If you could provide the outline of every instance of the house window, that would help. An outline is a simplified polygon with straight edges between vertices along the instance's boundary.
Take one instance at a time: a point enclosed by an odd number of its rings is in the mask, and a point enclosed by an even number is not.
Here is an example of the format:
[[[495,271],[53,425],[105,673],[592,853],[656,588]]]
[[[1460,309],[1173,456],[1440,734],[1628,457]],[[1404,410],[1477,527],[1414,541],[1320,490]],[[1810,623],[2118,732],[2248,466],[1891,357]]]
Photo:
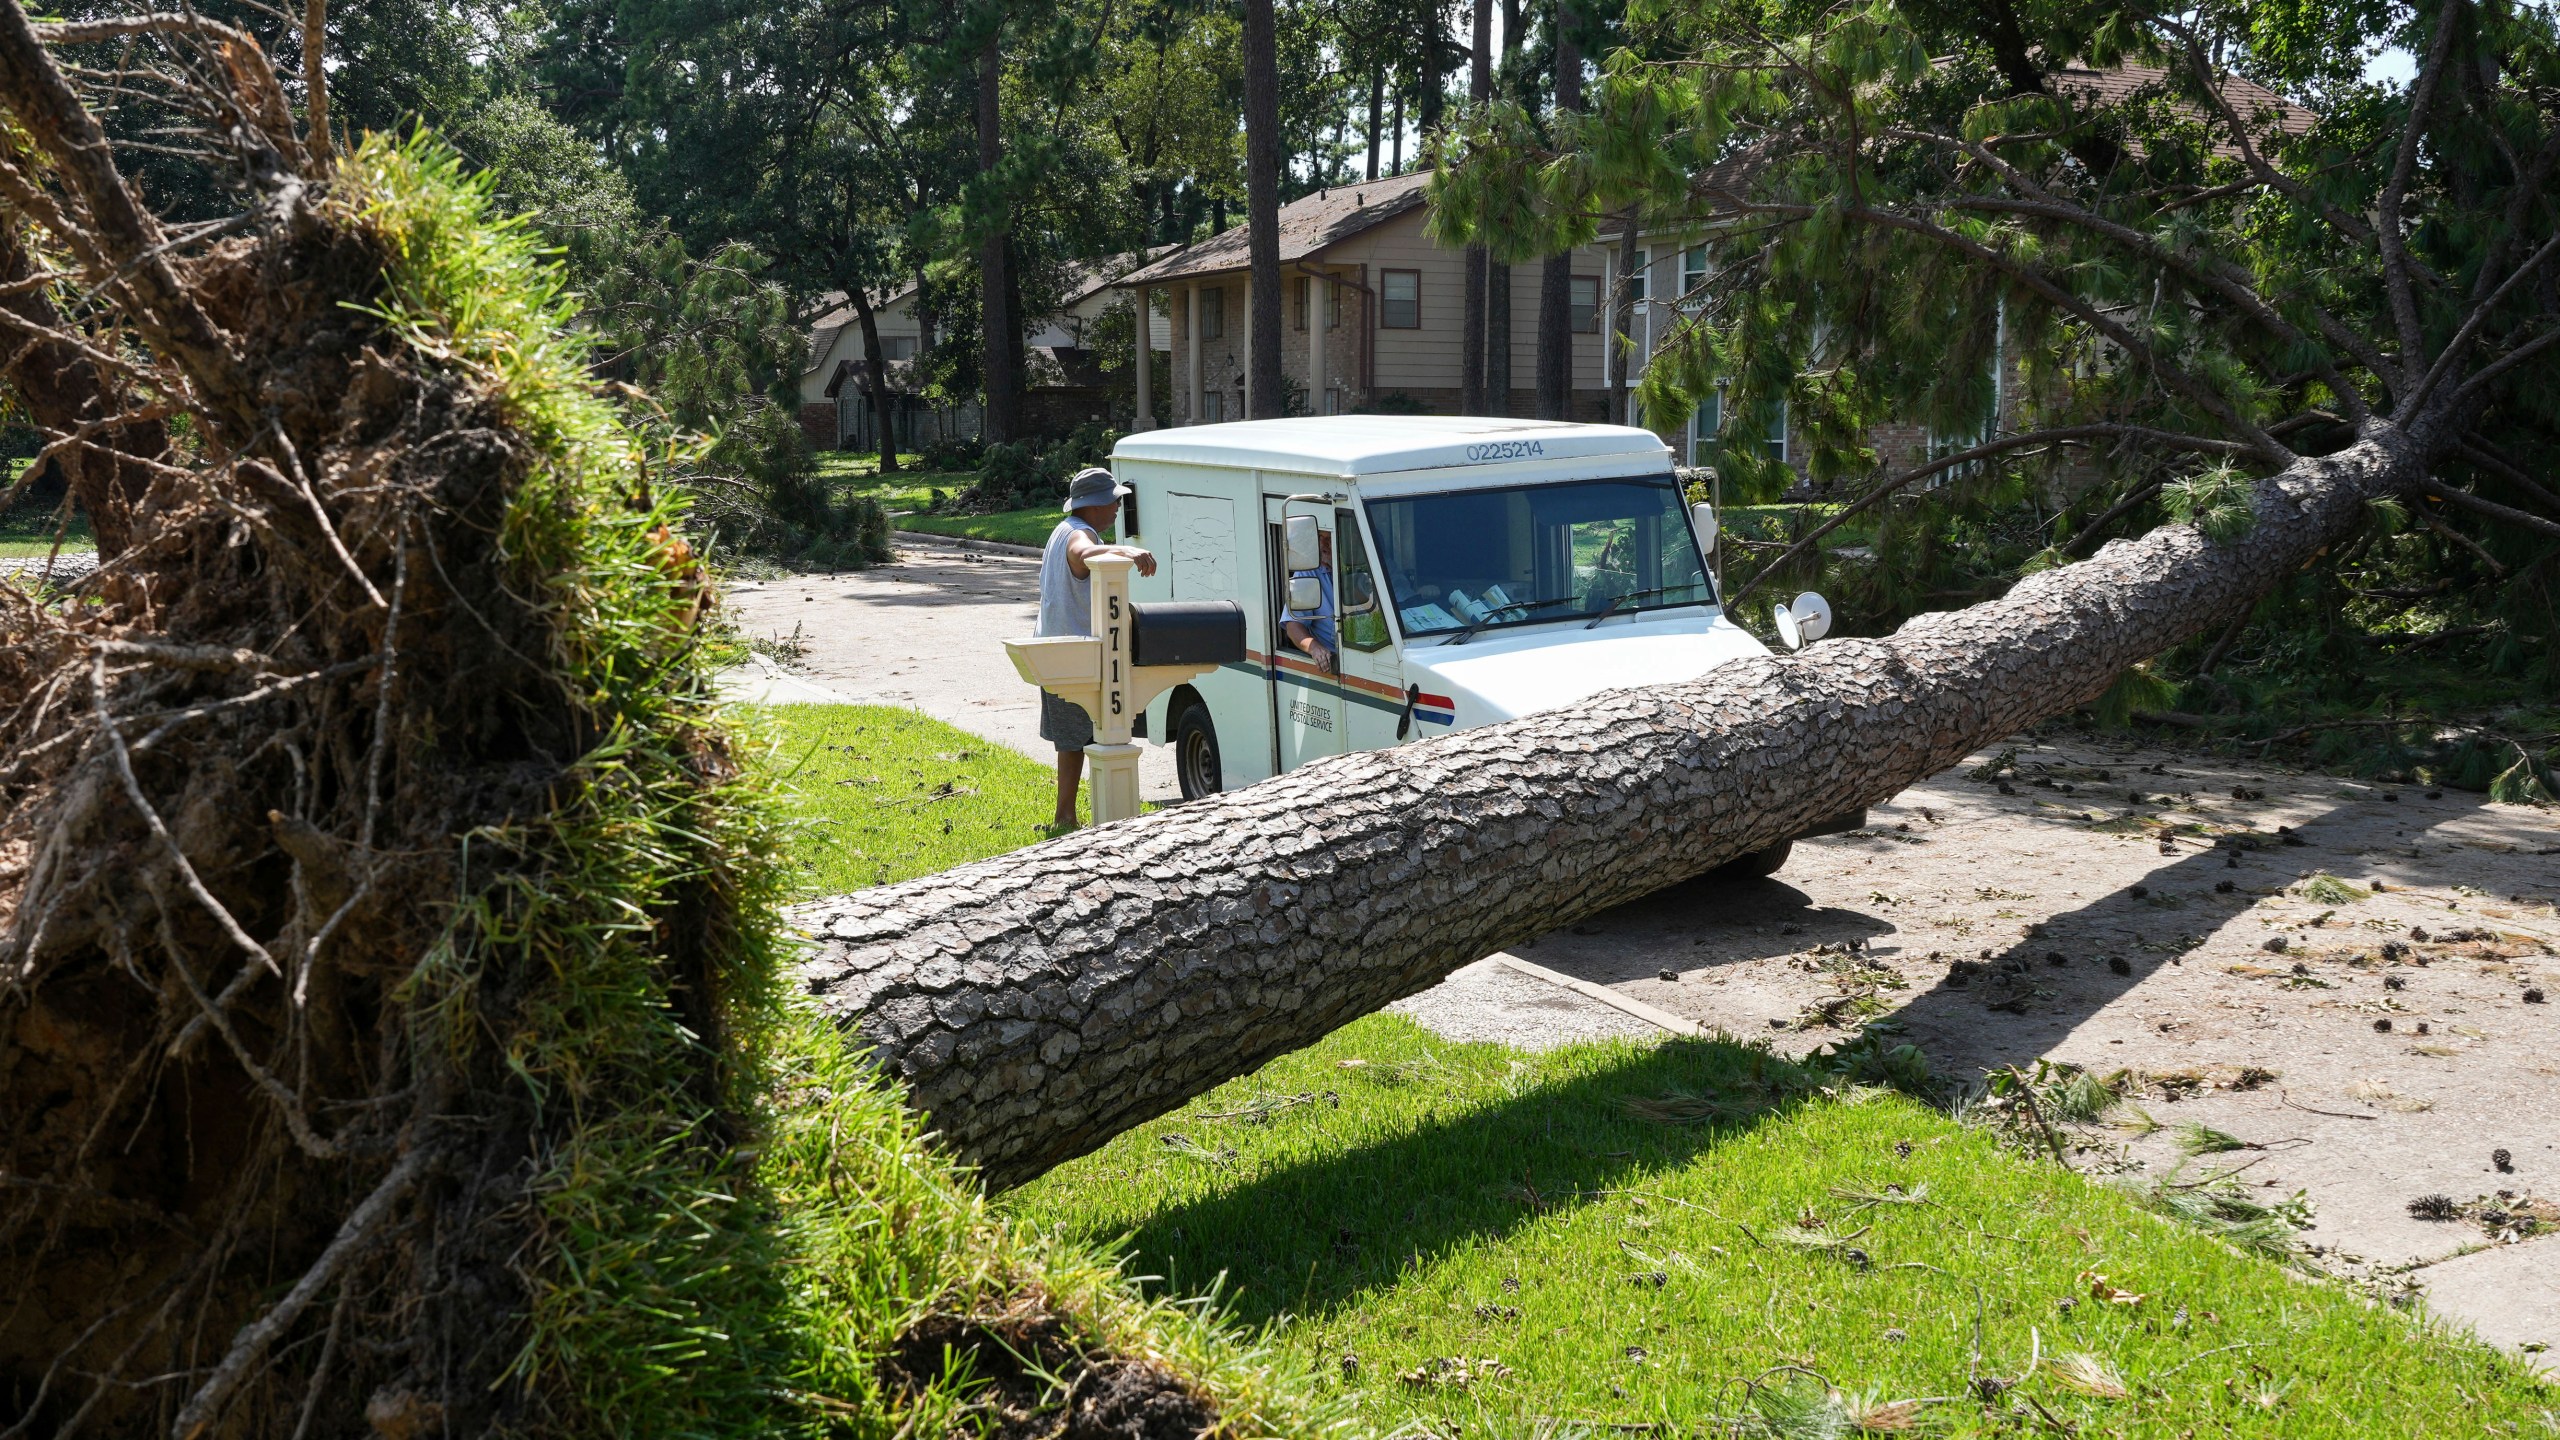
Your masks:
[[[1201,420],[1205,423],[1221,423],[1224,418],[1223,392],[1215,390],[1205,390],[1201,396],[1202,406]]]
[[[1203,339],[1223,338],[1224,325],[1224,290],[1220,287],[1209,287],[1198,291],[1198,299],[1202,309],[1200,320],[1200,333]]]
[[[1381,312],[1380,323],[1382,328],[1420,329],[1419,296],[1420,271],[1416,270],[1384,270],[1381,274]]]
[[[1296,329],[1303,332],[1307,329],[1310,287],[1322,286],[1325,294],[1326,328],[1339,328],[1341,319],[1340,286],[1323,284],[1323,277],[1300,276],[1297,281],[1293,296],[1293,320]]]
[[[1704,247],[1692,247],[1681,253],[1681,295],[1685,303],[1695,304],[1698,290],[1705,284],[1708,272],[1707,253]]]
[[[1692,463],[1712,463],[1713,454],[1720,440],[1722,389],[1718,389],[1699,403],[1693,414],[1691,433]],[[1781,463],[1788,461],[1788,407],[1782,399],[1762,444],[1764,456]]]
[[[1571,276],[1569,292],[1572,330],[1576,333],[1597,333],[1599,329],[1600,280],[1596,277],[1584,276]]]
[[[882,339],[884,358],[891,361],[910,360],[914,356],[917,337],[911,336],[889,336]]]
[[[1710,458],[1721,426],[1721,389],[1706,396],[1694,409],[1691,430],[1691,458],[1693,463]]]

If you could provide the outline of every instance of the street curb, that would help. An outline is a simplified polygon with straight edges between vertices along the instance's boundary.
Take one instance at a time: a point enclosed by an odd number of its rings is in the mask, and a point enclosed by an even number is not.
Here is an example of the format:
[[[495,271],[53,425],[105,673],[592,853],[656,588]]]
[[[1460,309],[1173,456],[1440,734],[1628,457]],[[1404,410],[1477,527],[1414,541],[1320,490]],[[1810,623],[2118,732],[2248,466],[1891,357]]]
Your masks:
[[[1515,971],[1574,992],[1619,1010],[1674,1034],[1691,1037],[1705,1037],[1709,1032],[1695,1023],[1615,991],[1609,987],[1590,982],[1523,960],[1504,952],[1496,952],[1490,958]]]
[[[1034,547],[901,529],[892,531],[894,540],[932,547],[957,549],[1030,558],[1042,558],[1045,551]]]

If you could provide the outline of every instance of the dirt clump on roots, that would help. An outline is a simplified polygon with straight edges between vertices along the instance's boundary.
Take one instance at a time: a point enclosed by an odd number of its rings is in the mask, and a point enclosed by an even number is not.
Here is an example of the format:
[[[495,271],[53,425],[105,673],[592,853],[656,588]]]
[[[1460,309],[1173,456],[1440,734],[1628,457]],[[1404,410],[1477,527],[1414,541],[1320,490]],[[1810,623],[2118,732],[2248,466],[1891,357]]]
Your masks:
[[[169,241],[60,98],[73,93],[14,6],[0,21],[0,101],[32,137],[0,166],[51,201],[3,221],[69,271],[58,312],[84,353],[127,353],[134,373],[110,405],[182,421],[183,447],[154,457],[131,537],[69,594],[0,590],[0,1434],[472,1434],[540,1427],[552,1399],[524,1366],[542,1176],[581,1119],[614,1108],[610,1076],[558,1073],[543,1051],[593,1006],[573,988],[580,956],[610,955],[629,989],[717,1037],[722,939],[736,923],[737,890],[702,857],[665,858],[694,881],[647,893],[601,862],[581,882],[637,903],[643,922],[608,933],[562,898],[564,873],[595,858],[575,833],[619,804],[588,758],[608,733],[626,737],[622,776],[671,813],[733,778],[725,750],[689,703],[705,581],[643,485],[621,482],[564,438],[521,372],[468,353],[433,306],[423,254],[487,241],[475,200],[421,147],[372,142],[340,164],[313,158],[220,78],[267,75],[254,43],[213,23],[163,15],[134,22],[203,107],[230,117],[253,205],[210,245]],[[657,1095],[715,1096],[715,1043],[669,1048]],[[581,678],[608,659],[638,699]]]
[[[990,1440],[1194,1440],[1218,1428],[1218,1412],[1168,1369],[1147,1360],[1114,1356],[1076,1345],[1061,1317],[1028,1295],[995,1316],[936,1313],[905,1330],[880,1365],[885,1388],[909,1405],[934,1385],[956,1385],[962,1407]]]

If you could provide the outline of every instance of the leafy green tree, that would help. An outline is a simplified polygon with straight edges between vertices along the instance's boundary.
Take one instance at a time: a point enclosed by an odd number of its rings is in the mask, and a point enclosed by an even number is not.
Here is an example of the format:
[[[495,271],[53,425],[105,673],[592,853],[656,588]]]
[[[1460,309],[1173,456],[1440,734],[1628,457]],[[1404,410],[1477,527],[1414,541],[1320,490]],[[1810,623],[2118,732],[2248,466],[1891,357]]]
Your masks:
[[[2394,494],[2328,581],[2381,598],[2355,612],[2377,633],[2411,623],[2395,577],[2446,577],[2498,636],[2547,652],[2560,499],[2545,480],[2560,455],[2560,374],[2559,50],[2550,12],[2501,0],[2101,11],[1995,0],[1984,5],[1867,3],[1833,10],[1662,5],[1632,19],[1661,58],[1622,49],[1606,59],[1591,113],[1548,136],[1498,111],[1470,129],[1463,166],[1435,189],[1439,228],[1520,252],[1589,238],[1603,215],[1633,202],[1703,235],[1711,268],[1645,376],[1640,400],[1657,425],[1718,403],[1727,435],[1762,435],[1785,423],[1804,447],[1788,460],[1729,442],[1717,458],[1728,498],[1767,499],[1805,475],[1848,503],[1761,568],[1764,579],[1809,577],[1825,564],[1822,534],[1872,517],[1884,561],[1844,577],[1869,623],[1985,593],[2160,517],[2245,525],[2247,496],[2329,474],[2367,473]],[[2407,83],[2368,81],[2353,58],[2387,42],[2419,57]],[[1892,454],[1875,437],[1887,422],[1925,426],[1925,448]],[[1974,573],[1953,578],[1923,552],[1966,555]]]

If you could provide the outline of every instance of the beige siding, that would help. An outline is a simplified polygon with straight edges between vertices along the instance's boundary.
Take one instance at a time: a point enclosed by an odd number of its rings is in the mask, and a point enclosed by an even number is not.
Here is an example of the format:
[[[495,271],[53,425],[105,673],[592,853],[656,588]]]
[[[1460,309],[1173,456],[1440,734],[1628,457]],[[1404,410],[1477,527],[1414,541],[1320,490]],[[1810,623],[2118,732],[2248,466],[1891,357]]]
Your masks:
[[[1415,210],[1327,250],[1327,260],[1366,268],[1366,282],[1374,289],[1386,268],[1421,271],[1421,329],[1378,329],[1376,344],[1376,389],[1381,393],[1397,390],[1456,390],[1461,383],[1459,339],[1465,310],[1462,253],[1436,244],[1424,234],[1422,213]],[[1525,391],[1534,385],[1537,323],[1542,291],[1542,266],[1532,263],[1512,267],[1511,297],[1514,387]],[[1574,389],[1596,389],[1601,381],[1599,334],[1575,334]],[[1598,278],[1603,274],[1601,251],[1587,247],[1575,253],[1574,274]]]
[[[860,363],[865,355],[860,323],[849,307],[827,321],[837,327],[830,344],[801,378],[800,391],[803,404],[825,401],[824,389],[842,363]],[[875,324],[885,346],[892,337],[920,338],[920,327],[914,314],[911,294],[875,311]]]

